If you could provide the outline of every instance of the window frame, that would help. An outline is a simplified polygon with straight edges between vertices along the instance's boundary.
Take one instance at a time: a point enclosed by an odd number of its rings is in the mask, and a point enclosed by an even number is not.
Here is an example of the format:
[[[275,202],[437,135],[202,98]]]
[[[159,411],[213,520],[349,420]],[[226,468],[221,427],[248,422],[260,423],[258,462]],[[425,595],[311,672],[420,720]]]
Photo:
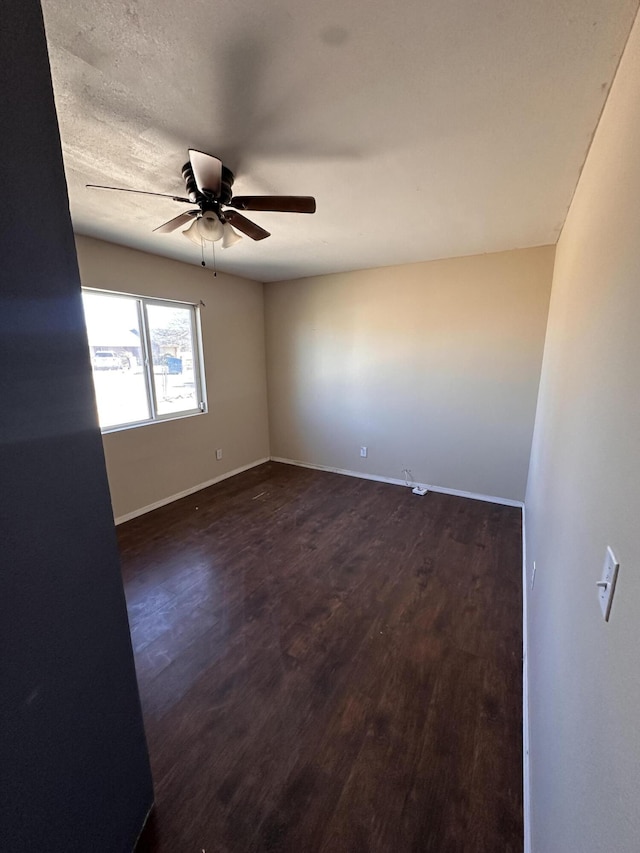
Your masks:
[[[149,418],[104,427],[100,426],[101,433],[106,434],[204,414],[208,412],[202,332],[201,311],[202,302],[194,303],[189,301],[147,296],[109,289],[83,286],[82,292],[135,299],[140,335],[142,363]],[[147,305],[172,306],[191,309],[191,332],[193,344],[193,371],[197,402],[197,407],[164,414],[158,412],[150,331],[147,310]]]

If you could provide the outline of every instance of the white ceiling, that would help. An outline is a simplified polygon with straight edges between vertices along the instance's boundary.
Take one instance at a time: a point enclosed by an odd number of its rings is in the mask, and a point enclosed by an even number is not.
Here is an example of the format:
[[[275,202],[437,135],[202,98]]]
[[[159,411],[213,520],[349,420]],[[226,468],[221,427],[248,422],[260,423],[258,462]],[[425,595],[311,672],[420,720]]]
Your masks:
[[[200,250],[180,234],[152,234],[150,230],[186,208],[170,200],[84,189],[88,182],[184,195],[181,169],[189,146],[217,155],[236,173],[235,194],[308,194],[317,197],[316,215],[257,213],[249,215],[273,235],[259,244],[248,239],[218,254],[218,269],[265,281],[552,243],[556,241],[639,0],[326,0],[304,4],[297,0],[43,0],[74,227],[75,231],[199,265]]]

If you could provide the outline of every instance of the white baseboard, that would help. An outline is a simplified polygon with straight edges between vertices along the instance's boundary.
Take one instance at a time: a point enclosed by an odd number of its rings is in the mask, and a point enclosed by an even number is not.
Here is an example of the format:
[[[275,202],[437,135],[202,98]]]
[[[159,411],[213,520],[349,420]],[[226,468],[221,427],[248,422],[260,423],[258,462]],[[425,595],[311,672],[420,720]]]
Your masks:
[[[252,468],[269,461],[269,457],[265,457],[225,473],[217,477],[172,495],[123,515],[115,518],[115,524],[118,525],[168,504],[227,479]]]
[[[530,780],[530,759],[529,754],[530,744],[529,721],[528,682],[528,636],[527,625],[528,603],[528,589],[526,547],[526,510],[524,505],[522,511],[522,537],[523,565],[522,569],[523,623],[523,669],[522,673],[523,683],[523,807],[524,829],[524,853],[531,853],[531,803]]]
[[[340,474],[348,476],[407,487],[406,480],[392,478],[355,471],[299,461],[291,459],[271,456],[271,461],[294,465],[300,467]],[[509,506],[523,508],[523,502],[510,499],[453,489],[421,483],[429,491]]]

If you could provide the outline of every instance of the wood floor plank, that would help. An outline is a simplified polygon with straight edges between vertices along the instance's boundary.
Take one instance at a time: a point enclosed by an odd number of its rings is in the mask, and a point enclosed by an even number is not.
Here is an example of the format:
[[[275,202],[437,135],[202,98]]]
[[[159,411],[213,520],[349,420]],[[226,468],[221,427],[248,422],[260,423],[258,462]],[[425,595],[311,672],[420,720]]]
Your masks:
[[[409,489],[270,462],[118,527],[131,629],[156,791],[156,810],[138,848],[147,853],[260,853],[309,853],[433,851],[439,853],[519,853],[522,849],[520,513],[517,509],[432,493],[416,498]]]

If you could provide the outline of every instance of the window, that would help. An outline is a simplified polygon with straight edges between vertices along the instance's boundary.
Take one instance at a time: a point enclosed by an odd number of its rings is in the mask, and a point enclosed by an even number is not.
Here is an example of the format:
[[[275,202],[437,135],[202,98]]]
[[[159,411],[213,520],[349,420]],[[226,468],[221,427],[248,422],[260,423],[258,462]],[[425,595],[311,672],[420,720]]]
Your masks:
[[[204,387],[200,357],[199,322],[199,308],[192,304],[83,289],[83,300],[100,426],[103,431],[205,412]]]

